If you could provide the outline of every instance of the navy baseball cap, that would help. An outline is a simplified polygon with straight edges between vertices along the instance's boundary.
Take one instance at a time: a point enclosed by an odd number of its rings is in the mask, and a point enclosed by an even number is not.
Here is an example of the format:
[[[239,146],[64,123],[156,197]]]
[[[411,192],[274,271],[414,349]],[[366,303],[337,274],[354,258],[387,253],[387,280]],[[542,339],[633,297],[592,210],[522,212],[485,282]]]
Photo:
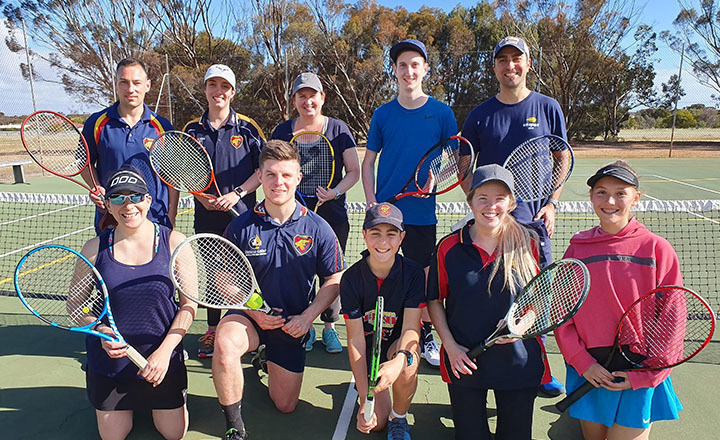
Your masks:
[[[639,187],[639,182],[637,176],[628,169],[624,167],[615,164],[611,164],[599,169],[593,176],[591,176],[587,181],[587,185],[592,188],[599,180],[605,177],[612,177],[622,181],[635,187]]]
[[[124,191],[129,191],[133,193],[144,194],[148,194],[148,189],[144,180],[140,174],[126,169],[121,169],[112,174],[109,178],[106,187],[106,191],[105,198],[106,198]]]
[[[470,190],[477,188],[488,182],[494,181],[498,181],[503,183],[507,186],[511,193],[514,193],[514,178],[511,172],[502,166],[495,164],[491,164],[487,165],[481,166],[474,171]]]
[[[414,51],[420,53],[427,63],[428,58],[425,46],[422,42],[414,39],[409,39],[396,43],[390,50],[390,57],[394,64],[395,63],[400,54],[406,51]]]
[[[401,231],[404,231],[403,217],[402,212],[395,205],[388,203],[381,203],[375,205],[366,211],[362,229],[366,230],[381,224],[388,224],[395,227]]]
[[[528,46],[526,42],[520,37],[508,36],[503,39],[495,46],[494,51],[494,58],[497,58],[498,54],[504,47],[511,46],[516,48],[526,55],[530,59],[530,54]]]

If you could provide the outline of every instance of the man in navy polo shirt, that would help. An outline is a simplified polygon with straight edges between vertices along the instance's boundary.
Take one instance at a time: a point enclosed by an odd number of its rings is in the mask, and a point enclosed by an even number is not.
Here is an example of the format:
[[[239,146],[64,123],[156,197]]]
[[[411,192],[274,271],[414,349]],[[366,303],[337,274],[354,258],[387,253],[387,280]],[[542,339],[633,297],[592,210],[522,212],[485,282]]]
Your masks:
[[[495,47],[493,68],[501,90],[497,95],[485,101],[469,113],[462,130],[462,134],[475,148],[477,155],[477,166],[492,164],[502,165],[513,150],[523,142],[532,138],[548,134],[567,138],[564,116],[557,101],[549,97],[530,90],[527,86],[527,75],[532,63],[527,43],[522,38],[509,36],[500,41]],[[543,268],[552,261],[550,238],[554,232],[555,222],[555,213],[562,187],[548,198],[537,201],[519,203],[512,215],[522,224],[528,225],[538,233],[540,240],[540,263]],[[551,383],[541,386],[541,395],[554,397],[564,393],[564,388],[554,377]]]
[[[290,413],[295,409],[299,398],[306,354],[304,340],[313,322],[338,295],[338,286],[345,264],[340,246],[330,226],[320,217],[295,201],[295,190],[301,179],[299,151],[286,141],[270,140],[260,154],[258,176],[266,199],[252,210],[244,213],[230,223],[225,233],[226,237],[238,246],[249,259],[266,302],[280,315],[274,316],[251,310],[228,312],[218,325],[212,371],[216,392],[226,420],[226,439],[247,439],[241,415],[241,403],[244,381],[240,357],[264,344],[267,357],[270,396],[279,412]],[[325,282],[311,301],[315,275]]]
[[[257,173],[259,154],[265,142],[261,129],[251,118],[235,112],[230,105],[236,93],[236,79],[232,70],[226,65],[214,64],[208,68],[204,78],[204,88],[209,107],[202,117],[188,122],[183,131],[196,138],[206,149],[212,162],[217,183],[221,193],[215,200],[199,196],[195,196],[194,227],[196,233],[214,233],[221,236],[232,219],[228,212],[232,207],[237,213],[242,213],[254,207],[256,200],[255,191],[259,185]],[[212,357],[216,327],[220,320],[221,310],[215,309],[207,309],[208,330],[199,340],[198,357],[203,358]],[[212,186],[207,190],[214,194],[215,190]]]
[[[84,180],[91,184],[89,172],[93,172],[99,185],[100,196],[90,195],[92,200],[97,206],[94,225],[98,234],[103,205],[104,185],[110,174],[125,165],[134,168],[148,184],[148,189],[152,199],[148,218],[152,221],[172,228],[177,211],[178,192],[166,186],[153,172],[149,162],[148,151],[154,140],[162,133],[173,128],[169,121],[153,112],[144,103],[144,98],[151,85],[144,63],[138,59],[128,58],[118,63],[115,78],[118,94],[118,101],[111,106],[90,116],[85,122],[82,133],[88,144],[90,155],[90,167],[83,175]]]

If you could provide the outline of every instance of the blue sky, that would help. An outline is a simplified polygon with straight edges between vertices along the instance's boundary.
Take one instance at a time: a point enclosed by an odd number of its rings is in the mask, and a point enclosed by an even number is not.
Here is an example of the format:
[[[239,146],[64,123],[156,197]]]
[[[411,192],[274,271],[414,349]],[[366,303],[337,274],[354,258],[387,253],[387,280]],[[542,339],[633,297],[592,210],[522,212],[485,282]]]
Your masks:
[[[28,83],[19,79],[17,64],[24,61],[24,57],[9,52],[4,43],[4,39],[7,34],[4,24],[0,24],[0,111],[10,115],[17,114],[29,114],[32,110],[32,104],[29,98],[30,94]],[[67,97],[60,85],[46,82],[36,82],[36,94],[38,98],[38,108],[52,108],[64,112],[87,112],[93,110],[77,100]],[[647,4],[643,11],[641,21],[654,27],[657,32],[673,29],[672,22],[680,9],[676,0],[655,0]],[[448,1],[436,0],[378,0],[379,4],[393,8],[401,5],[411,11],[416,11],[423,5],[449,10],[460,4],[467,7],[476,4],[477,0]],[[667,80],[671,74],[677,73],[677,66],[679,62],[679,55],[660,45],[660,50],[657,55],[658,61],[656,68],[656,84],[658,85]],[[707,88],[693,83],[690,75],[683,73],[687,96],[680,102],[680,106],[698,102],[706,103],[711,92]],[[53,72],[48,66],[36,65],[37,69],[47,78],[53,78]]]

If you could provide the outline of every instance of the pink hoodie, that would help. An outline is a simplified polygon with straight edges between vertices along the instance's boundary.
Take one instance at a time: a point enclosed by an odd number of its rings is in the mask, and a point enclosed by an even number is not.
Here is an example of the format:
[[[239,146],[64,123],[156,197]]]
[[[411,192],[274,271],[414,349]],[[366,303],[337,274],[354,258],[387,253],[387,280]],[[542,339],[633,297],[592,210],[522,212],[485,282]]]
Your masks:
[[[641,296],[661,285],[683,285],[677,254],[667,240],[652,233],[633,217],[626,227],[616,235],[607,234],[599,227],[577,233],[571,240],[564,257],[581,259],[589,267],[591,286],[587,300],[577,314],[567,323],[555,330],[555,336],[565,360],[581,374],[596,361],[588,352],[588,348],[613,346],[616,327],[626,308]],[[670,369],[657,372],[630,372],[628,376],[633,389],[655,387],[669,376]]]

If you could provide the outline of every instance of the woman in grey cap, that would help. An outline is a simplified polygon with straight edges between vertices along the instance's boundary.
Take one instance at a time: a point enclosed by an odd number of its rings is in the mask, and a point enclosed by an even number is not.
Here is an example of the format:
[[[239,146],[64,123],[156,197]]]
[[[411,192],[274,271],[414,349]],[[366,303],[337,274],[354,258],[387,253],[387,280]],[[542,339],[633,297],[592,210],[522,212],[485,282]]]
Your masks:
[[[360,175],[360,165],[355,141],[346,123],[340,120],[328,117],[321,113],[326,98],[323,87],[316,73],[304,72],[297,76],[293,84],[292,95],[293,104],[298,113],[298,117],[284,122],[277,126],[270,138],[290,141],[295,134],[305,131],[316,131],[324,134],[333,146],[336,173],[329,188],[317,187],[317,198],[306,198],[307,208],[312,209],[320,202],[317,213],[330,224],[338,239],[343,252],[345,251],[350,228],[345,203],[345,194],[358,182]],[[339,298],[320,316],[325,325],[321,339],[329,353],[339,353],[343,349],[333,325],[339,318],[340,303]],[[311,328],[306,350],[311,351],[315,339],[315,329]]]

